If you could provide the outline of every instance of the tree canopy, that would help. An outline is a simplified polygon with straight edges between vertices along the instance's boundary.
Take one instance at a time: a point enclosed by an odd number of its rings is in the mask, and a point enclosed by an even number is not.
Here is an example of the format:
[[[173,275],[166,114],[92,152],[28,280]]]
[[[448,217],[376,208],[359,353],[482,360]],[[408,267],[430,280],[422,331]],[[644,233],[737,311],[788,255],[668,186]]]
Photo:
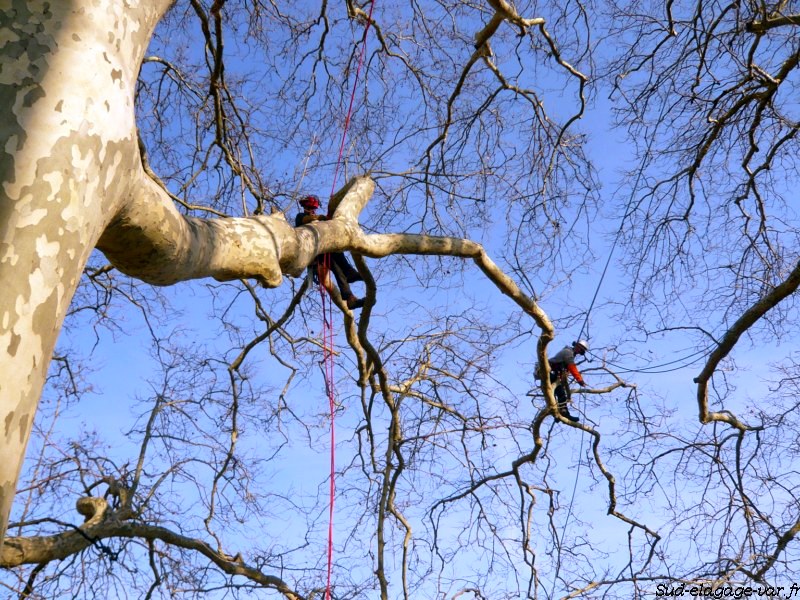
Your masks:
[[[0,557],[3,589],[16,598],[231,597],[322,598],[326,591],[329,510],[333,501],[333,598],[467,598],[636,597],[685,590],[766,589],[798,582],[798,355],[796,350],[800,223],[791,185],[797,172],[799,18],[792,3],[559,2],[235,2],[231,0],[52,2],[13,0],[1,9],[0,105],[4,109],[0,219],[0,336],[5,455],[20,454],[0,467],[0,509],[14,501]],[[577,424],[559,416],[550,379],[533,382],[534,365],[580,336],[590,338],[590,360],[579,365],[589,388],[572,392]],[[351,252],[365,306],[351,311],[338,292],[317,289],[310,266],[322,252]],[[294,228],[297,201],[310,193],[322,198],[331,220]],[[334,495],[330,491],[330,394],[336,423]],[[328,375],[325,320],[335,332],[334,377]]]

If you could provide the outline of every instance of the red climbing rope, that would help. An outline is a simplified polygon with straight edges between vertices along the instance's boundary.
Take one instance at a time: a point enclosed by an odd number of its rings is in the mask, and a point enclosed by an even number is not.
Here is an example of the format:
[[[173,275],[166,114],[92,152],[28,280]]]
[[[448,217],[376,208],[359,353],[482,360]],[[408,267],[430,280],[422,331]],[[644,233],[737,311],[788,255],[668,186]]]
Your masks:
[[[331,423],[330,434],[329,520],[327,556],[327,578],[325,600],[330,600],[330,594],[333,552],[333,525],[335,486],[335,427],[334,423],[335,413],[334,364],[333,353],[334,349],[332,316],[332,302],[327,302],[327,293],[324,287],[325,281],[322,277],[330,277],[330,255],[326,254],[323,259],[323,273],[318,273],[322,303],[323,325],[323,356],[325,367],[324,373],[326,392],[328,396]]]
[[[323,355],[325,363],[325,383],[329,401],[330,419],[330,478],[329,491],[330,495],[327,558],[327,578],[325,596],[325,600],[331,600],[331,584],[333,553],[333,538],[335,483],[335,407],[333,317],[332,302],[326,302],[326,290],[323,284],[333,285],[324,279],[330,277],[330,254],[325,254],[323,260],[323,273],[319,273],[320,289],[322,300],[323,324]],[[362,39],[362,44],[352,92],[346,117],[331,189],[331,199],[336,190],[338,174],[342,160],[344,148],[352,114],[354,101],[360,73],[362,67],[365,54],[367,35],[371,24],[375,0],[372,0]]]
[[[353,88],[345,121],[337,162],[334,174],[331,195],[332,197],[336,189],[336,185],[339,168],[342,160],[344,146],[345,144],[347,131],[349,127],[357,85],[365,54],[367,36],[372,20],[372,16],[375,3],[375,0],[372,0],[367,20],[362,39],[362,45]]]

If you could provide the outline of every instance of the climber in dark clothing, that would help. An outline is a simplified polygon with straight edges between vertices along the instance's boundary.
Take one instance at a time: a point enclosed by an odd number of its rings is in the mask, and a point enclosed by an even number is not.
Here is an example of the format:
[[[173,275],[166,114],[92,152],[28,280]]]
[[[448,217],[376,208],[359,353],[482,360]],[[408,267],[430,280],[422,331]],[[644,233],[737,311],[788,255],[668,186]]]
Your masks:
[[[567,346],[549,360],[550,368],[550,382],[556,385],[554,391],[558,404],[559,414],[573,422],[579,422],[578,418],[570,413],[567,404],[570,399],[570,392],[568,382],[568,372],[581,387],[585,387],[585,382],[575,363],[575,354],[584,355],[588,349],[588,342],[580,339],[571,346]]]
[[[344,253],[337,252],[318,256],[315,261],[317,279],[330,293],[332,286],[325,258],[329,256],[328,264],[336,280],[340,293],[348,308],[352,310],[363,307],[364,299],[359,299],[353,294],[349,284],[363,279],[359,272],[350,264]],[[304,210],[295,217],[295,226],[297,227],[309,224],[315,221],[328,220],[327,216],[316,214],[316,210],[321,206],[317,196],[309,195],[298,202]]]

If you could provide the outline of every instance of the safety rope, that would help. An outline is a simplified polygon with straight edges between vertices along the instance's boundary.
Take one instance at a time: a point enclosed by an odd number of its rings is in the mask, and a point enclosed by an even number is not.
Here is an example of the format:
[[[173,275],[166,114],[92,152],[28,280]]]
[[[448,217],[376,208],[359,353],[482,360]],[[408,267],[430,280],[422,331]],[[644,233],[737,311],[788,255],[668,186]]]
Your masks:
[[[323,352],[325,388],[329,403],[329,412],[331,421],[330,430],[330,464],[329,487],[329,518],[327,548],[327,574],[325,599],[330,600],[333,553],[333,525],[335,489],[335,398],[334,375],[334,342],[332,302],[328,301],[327,292],[324,286],[329,275],[330,263],[330,257],[327,253],[323,259],[322,273],[318,273],[322,307],[323,327]]]
[[[641,169],[640,169],[628,200],[624,213],[610,249],[599,280],[595,290],[577,339],[583,339],[585,334],[588,339],[588,325],[590,316],[609,268],[610,263],[627,219],[630,215],[631,209],[641,176]],[[578,457],[578,464],[575,470],[575,478],[566,517],[564,523],[560,540],[557,539],[560,555],[560,547],[566,536],[567,528],[572,516],[575,497],[582,464],[581,458],[583,453],[584,435],[581,435]],[[557,563],[551,591],[551,597],[553,596],[560,569],[560,558]],[[585,414],[584,406],[581,406],[580,414]]]
[[[624,227],[625,222],[631,214],[631,209],[634,202],[636,190],[638,189],[642,176],[643,169],[638,169],[636,178],[626,205],[625,210],[613,240],[612,246],[608,254],[605,264],[589,307],[587,310],[585,319],[579,334],[578,339],[582,339],[584,332],[588,335],[588,324],[591,312],[593,308],[601,287],[604,281],[613,255]]]
[[[332,302],[326,302],[326,293],[325,284],[332,285],[330,281],[330,254],[325,254],[322,263],[323,273],[318,273],[320,284],[319,286],[322,300],[323,324],[323,357],[325,364],[325,384],[329,402],[330,420],[330,467],[329,490],[329,518],[327,552],[327,574],[325,600],[331,600],[331,581],[332,577],[335,489],[335,411],[336,407],[335,396],[333,306]],[[371,24],[375,0],[370,3],[369,13],[361,42],[361,49],[353,87],[345,120],[337,161],[335,168],[330,196],[332,198],[336,190],[339,169],[342,162],[347,133],[350,124],[358,81],[365,54],[367,35]]]

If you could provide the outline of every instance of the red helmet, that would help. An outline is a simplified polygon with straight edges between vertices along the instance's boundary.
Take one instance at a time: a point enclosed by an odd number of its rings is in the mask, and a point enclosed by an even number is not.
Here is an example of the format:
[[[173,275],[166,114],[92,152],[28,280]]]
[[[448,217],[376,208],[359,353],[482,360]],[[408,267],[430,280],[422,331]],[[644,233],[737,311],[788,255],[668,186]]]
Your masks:
[[[299,201],[300,206],[306,209],[315,210],[320,207],[320,202],[317,196],[313,195],[309,195]]]

